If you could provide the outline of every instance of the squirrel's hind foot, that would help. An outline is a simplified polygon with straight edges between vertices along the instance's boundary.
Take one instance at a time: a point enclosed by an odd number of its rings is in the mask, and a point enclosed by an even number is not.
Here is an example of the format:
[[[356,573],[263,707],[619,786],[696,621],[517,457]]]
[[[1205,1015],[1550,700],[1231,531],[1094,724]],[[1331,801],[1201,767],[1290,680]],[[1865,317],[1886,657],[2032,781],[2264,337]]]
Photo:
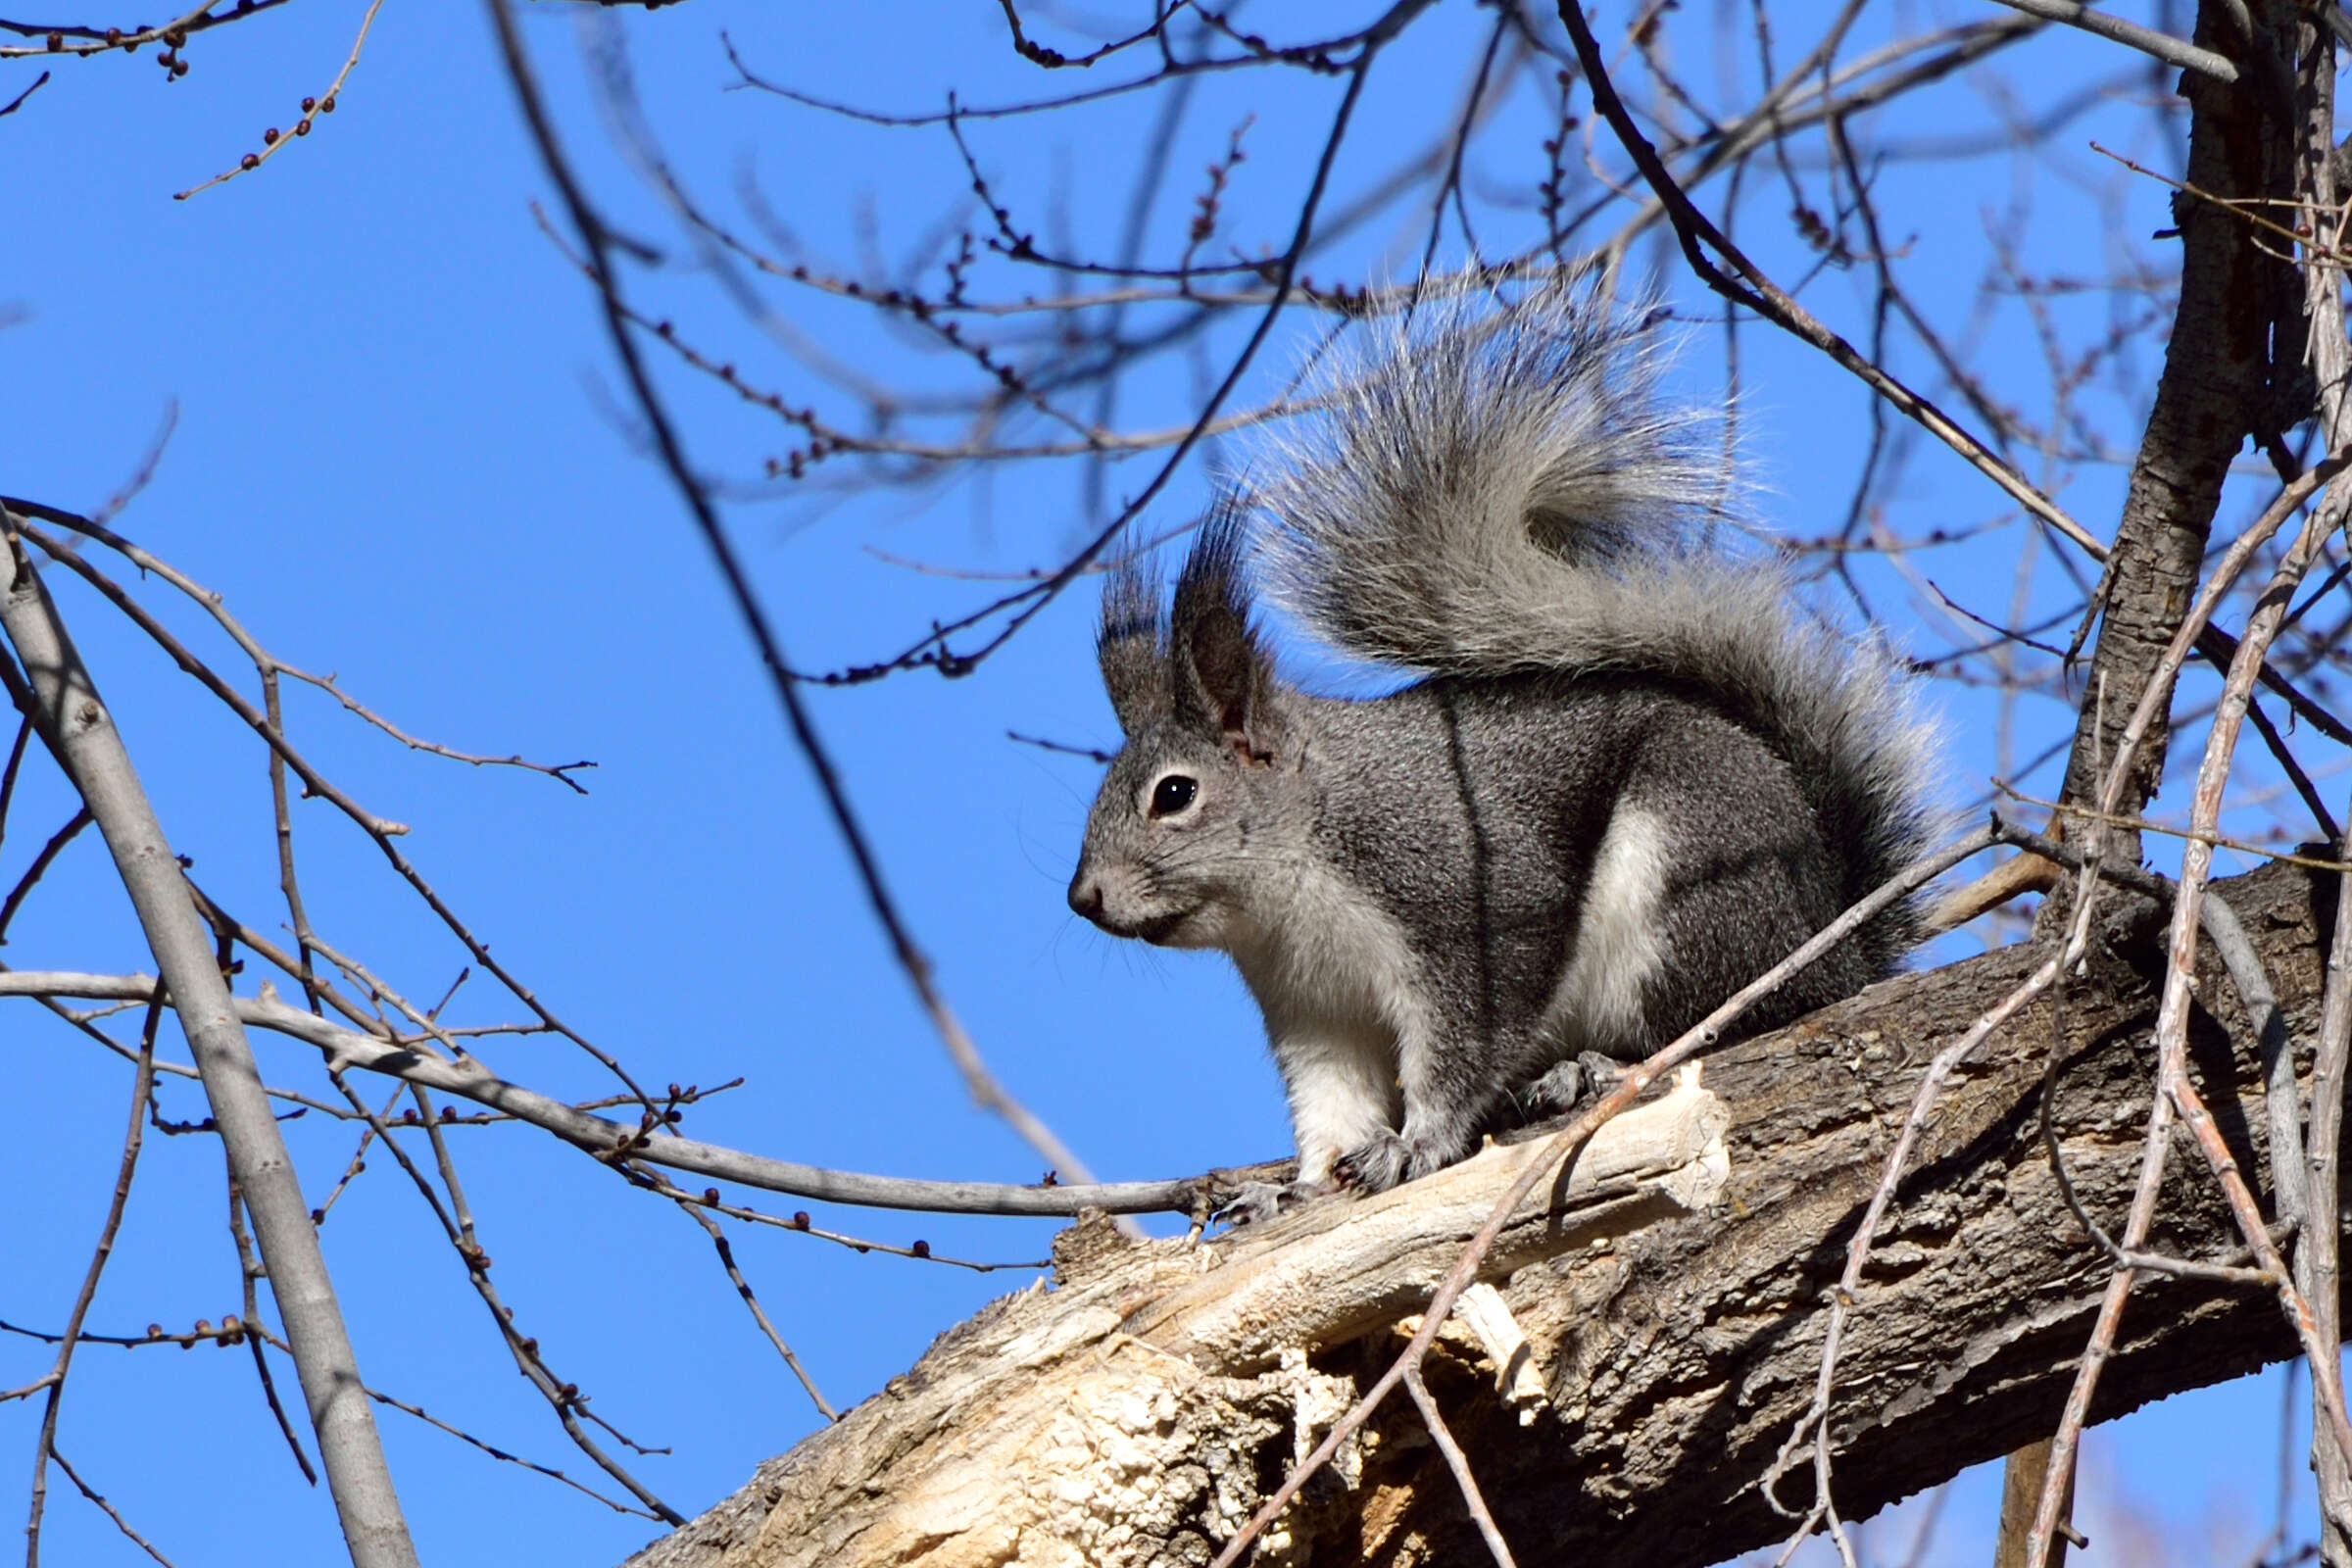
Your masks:
[[[1573,1059],[1559,1062],[1527,1085],[1516,1098],[1528,1122],[1540,1121],[1571,1112],[1584,1102],[1613,1089],[1628,1069],[1628,1065],[1597,1052],[1586,1051]]]

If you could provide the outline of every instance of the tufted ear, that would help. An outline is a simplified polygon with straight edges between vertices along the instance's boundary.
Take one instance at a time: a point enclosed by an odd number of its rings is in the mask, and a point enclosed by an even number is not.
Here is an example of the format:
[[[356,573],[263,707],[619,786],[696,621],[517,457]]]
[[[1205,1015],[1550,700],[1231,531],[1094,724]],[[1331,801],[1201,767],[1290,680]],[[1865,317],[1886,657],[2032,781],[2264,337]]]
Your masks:
[[[1241,509],[1223,502],[1201,527],[1177,586],[1170,631],[1170,659],[1175,715],[1181,722],[1221,735],[1246,760],[1271,761],[1281,737],[1283,692],[1276,678],[1272,657],[1252,628],[1245,561],[1247,538]]]
[[[1115,564],[1104,586],[1097,653],[1105,688],[1123,732],[1132,735],[1170,711],[1171,698],[1164,623],[1160,606],[1159,579],[1138,552]]]

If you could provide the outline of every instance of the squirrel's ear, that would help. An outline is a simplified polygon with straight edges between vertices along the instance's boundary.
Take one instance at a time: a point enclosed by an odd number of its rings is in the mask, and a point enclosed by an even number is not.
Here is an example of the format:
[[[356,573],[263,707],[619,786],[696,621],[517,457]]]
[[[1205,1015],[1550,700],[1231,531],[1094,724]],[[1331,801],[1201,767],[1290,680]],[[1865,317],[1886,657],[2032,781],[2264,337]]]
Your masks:
[[[1171,628],[1171,659],[1176,715],[1181,721],[1220,733],[1248,759],[1261,761],[1272,758],[1280,722],[1278,685],[1271,657],[1250,626],[1249,594],[1244,569],[1246,540],[1241,510],[1226,503],[1203,523],[1177,586]]]
[[[1139,554],[1127,557],[1113,567],[1105,584],[1098,641],[1098,658],[1104,684],[1122,730],[1131,735],[1170,710],[1171,697],[1159,580]]]

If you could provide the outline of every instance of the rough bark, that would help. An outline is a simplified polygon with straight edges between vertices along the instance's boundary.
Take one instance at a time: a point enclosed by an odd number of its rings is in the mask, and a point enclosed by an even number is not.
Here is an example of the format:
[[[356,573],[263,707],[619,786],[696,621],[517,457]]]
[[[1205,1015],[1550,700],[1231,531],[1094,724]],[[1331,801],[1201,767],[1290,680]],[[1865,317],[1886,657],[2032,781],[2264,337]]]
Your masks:
[[[1506,1184],[1524,1148],[1492,1152],[1382,1199],[1317,1204],[1272,1228],[1196,1246],[1128,1242],[1082,1225],[1060,1250],[1058,1288],[1018,1294],[944,1336],[908,1375],[760,1469],[739,1494],[632,1560],[632,1568],[794,1568],[794,1564],[1105,1565],[1202,1563],[1400,1345],[1396,1328]],[[1777,1449],[1811,1396],[1821,1344],[1820,1293],[1834,1277],[1921,1072],[1937,1046],[2001,998],[2039,955],[2021,948],[1901,979],[1709,1059],[1704,1086],[1721,1100],[1728,1174],[1714,1200],[1686,1208],[1667,1184],[1593,1171],[1507,1238],[1490,1276],[1524,1335],[1536,1383],[1494,1365],[1494,1354],[1459,1323],[1439,1340],[1428,1378],[1521,1564],[1703,1565],[1773,1541],[1788,1529],[1759,1488]],[[2152,1089],[2149,1038],[2162,912],[2117,896],[2085,973],[2004,1031],[1952,1083],[1878,1246],[1841,1360],[1834,1430],[1838,1504],[1849,1518],[2046,1435],[2108,1272],[2065,1205],[2038,1133],[2044,1059],[2057,1048],[2055,1131],[2082,1201],[2111,1227],[2126,1206]],[[1273,1531],[1261,1563],[1475,1564],[1489,1559],[1410,1403],[1394,1399]],[[2135,1296],[2093,1415],[2110,1419],[2148,1400],[2218,1381],[2294,1353],[2272,1301],[2261,1292],[2160,1279]],[[2268,964],[2295,1039],[2307,1053],[2321,987],[2323,925],[2308,877],[2283,865],[2221,885]],[[2201,975],[2191,1053],[2204,1089],[2249,1173],[2267,1172],[2259,1067],[2225,976]],[[2209,1179],[2193,1159],[2176,1161],[2155,1247],[2207,1260],[2228,1253],[2231,1233]],[[1700,1200],[1715,1183],[1690,1162],[1675,1179]],[[1790,1503],[1809,1501],[1809,1476],[1791,1478]]]

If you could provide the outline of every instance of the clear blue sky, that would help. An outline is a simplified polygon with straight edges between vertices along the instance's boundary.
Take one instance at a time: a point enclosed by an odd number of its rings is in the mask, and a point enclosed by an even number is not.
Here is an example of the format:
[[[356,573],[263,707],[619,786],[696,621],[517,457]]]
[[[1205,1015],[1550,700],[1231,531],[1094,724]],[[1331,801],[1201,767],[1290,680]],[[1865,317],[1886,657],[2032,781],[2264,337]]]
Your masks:
[[[298,744],[369,808],[412,825],[412,858],[550,1006],[655,1084],[748,1082],[692,1113],[688,1132],[798,1161],[912,1175],[1031,1182],[1041,1161],[969,1102],[891,961],[709,563],[622,408],[589,290],[532,219],[549,194],[476,8],[387,4],[332,119],[257,173],[177,203],[325,87],[352,45],[360,0],[303,0],[191,43],[192,74],[168,86],[151,56],[72,62],[0,129],[9,176],[2,490],[92,510],[121,488],[176,408],[159,471],[120,526],[215,590],[280,658],[324,674],[414,732],[467,751],[599,762],[583,799],[545,779],[412,755],[303,691],[288,696]],[[1090,663],[1092,591],[1077,592],[966,681],[920,674],[812,700],[889,873],[953,1000],[1003,1079],[1107,1178],[1166,1177],[1283,1153],[1288,1133],[1254,1015],[1221,960],[1116,946],[1067,915],[1062,894],[1096,769],[1006,741],[1008,728],[1090,746],[1115,738]],[[727,84],[724,31],[770,76],[883,109],[1015,98],[1061,86],[1010,58],[994,6],[818,9],[703,0],[651,15],[538,7],[525,20],[569,143],[609,211],[677,264],[635,287],[788,401],[841,404],[807,367],[731,307],[612,145],[582,55],[620,36],[673,165],[734,222],[748,182],[813,252],[857,271],[865,243],[896,260],[956,202],[963,174],[944,134],[860,128]],[[484,1242],[517,1320],[607,1420],[662,1453],[635,1466],[663,1498],[692,1515],[816,1421],[689,1221],[545,1138],[510,1129],[455,1134]],[[301,1486],[238,1351],[84,1351],[60,1432],[73,1462],[178,1565],[332,1561],[341,1549],[327,1497]],[[868,550],[1000,570],[1049,562],[1084,520],[1075,472],[1014,472],[855,500],[747,483],[727,514],[797,662],[816,667],[872,658],[987,590],[891,566]],[[600,1483],[518,1378],[404,1175],[378,1153],[322,1230],[369,1382],[497,1445]],[[45,1329],[62,1322],[105,1206],[129,1082],[120,1065],[22,1004],[0,1012],[0,1066],[23,1115],[1,1160],[0,1319]],[[84,591],[58,589],[173,839],[209,891],[266,930],[280,923],[261,748]],[[2118,1500],[2219,1557],[2261,1534],[2275,1482],[2276,1379],[2180,1401],[2090,1439],[2091,1561],[2133,1561]],[[776,1324],[837,1404],[869,1395],[947,1327],[1031,1274],[977,1275],[758,1230],[734,1244]],[[389,1453],[427,1562],[614,1562],[655,1532],[387,1410]],[[91,1325],[106,1333],[216,1320],[238,1304],[217,1144],[207,1137],[155,1137]],[[348,824],[313,802],[295,812],[313,921],[411,998],[437,999],[464,957]],[[1802,532],[1844,505],[1807,477],[1852,460],[1864,408],[1850,381],[1751,334],[1745,420],[1767,520]],[[1048,233],[1058,201],[1081,247],[1107,251],[1153,105],[1131,99],[1080,120],[976,125],[983,163]],[[1285,79],[1279,104],[1251,77],[1210,83],[1153,232],[1180,234],[1202,163],[1254,112],[1229,231],[1252,238],[1293,203],[1336,90]],[[74,845],[14,928],[11,966],[130,971],[145,956],[93,837]],[[1437,16],[1365,103],[1339,195],[1405,151],[1474,65],[1484,13]],[[2006,188],[1961,165],[1892,195],[1921,285],[1965,295]],[[781,318],[861,370],[943,384],[955,371],[852,307],[775,292]],[[773,424],[665,364],[697,460],[733,481],[787,444]],[[1051,1227],[837,1210],[824,1224],[985,1260],[1043,1258]],[[1904,488],[1907,520],[1959,527],[2002,514],[1989,488],[1931,452]],[[2032,234],[2047,271],[2102,261],[2104,213],[2053,178]],[[52,1482],[46,1559],[73,1566],[144,1560],[60,1478]],[[30,768],[0,860],[8,884],[72,805],[46,765]],[[507,1075],[563,1094],[607,1087],[569,1047],[534,1039],[487,1051]],[[2040,102],[2113,58],[2053,37],[2017,57],[2020,95]],[[315,1202],[344,1171],[355,1136],[313,1115],[286,1128]],[[1419,232],[1386,225],[1343,248],[1326,275],[1394,275],[1417,264]],[[1962,798],[1994,769],[1988,700],[1949,698]],[[1943,1534],[1952,1562],[1980,1559],[1998,1477],[1964,1481]],[[2013,539],[1944,583],[1997,612]],[[31,1453],[38,1401],[0,1405],[0,1476]],[[1121,409],[1140,427],[1178,419],[1194,392],[1171,382]],[[450,1015],[476,1024],[520,1014],[476,974]],[[49,1350],[0,1336],[0,1387],[37,1377]],[[300,1047],[259,1037],[272,1081],[318,1085]],[[2045,379],[2029,333],[2012,330],[1995,378]],[[2099,530],[2112,526],[2115,473],[2066,497]],[[144,600],[227,662],[191,610],[152,583]],[[1196,468],[1152,514],[1180,522],[1207,493]],[[2163,222],[2161,192],[2142,187],[2122,219],[2141,233]],[[1284,334],[1250,385],[1261,396],[1303,345]],[[2148,117],[2118,101],[2106,133],[2130,144]],[[1850,317],[1860,285],[1835,276],[1818,290]],[[1967,237],[1968,261],[1938,261],[1939,224]],[[172,1085],[166,1114],[201,1115],[194,1091]],[[1144,482],[1139,462],[1108,471],[1114,498]],[[0,100],[34,72],[0,68]]]

